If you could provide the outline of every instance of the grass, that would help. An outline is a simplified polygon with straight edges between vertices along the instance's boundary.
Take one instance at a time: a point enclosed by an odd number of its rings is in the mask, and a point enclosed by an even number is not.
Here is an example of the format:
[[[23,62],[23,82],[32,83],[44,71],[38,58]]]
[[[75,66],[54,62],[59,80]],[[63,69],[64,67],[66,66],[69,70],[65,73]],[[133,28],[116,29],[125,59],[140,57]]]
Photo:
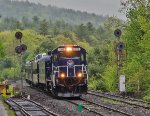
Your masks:
[[[10,109],[8,105],[5,103],[4,102],[4,106],[8,113],[8,116],[16,116],[14,111]]]
[[[110,103],[112,104],[119,105],[123,103],[110,99],[104,98],[100,98],[100,100],[106,103]]]
[[[134,104],[139,104],[139,102],[133,101],[129,101],[129,103]],[[149,107],[147,103],[143,103],[141,104],[145,106],[145,107]]]
[[[0,94],[0,103],[4,103],[3,104],[8,114],[8,116],[16,116],[14,111],[10,109],[8,105],[2,101],[6,98],[3,98]]]

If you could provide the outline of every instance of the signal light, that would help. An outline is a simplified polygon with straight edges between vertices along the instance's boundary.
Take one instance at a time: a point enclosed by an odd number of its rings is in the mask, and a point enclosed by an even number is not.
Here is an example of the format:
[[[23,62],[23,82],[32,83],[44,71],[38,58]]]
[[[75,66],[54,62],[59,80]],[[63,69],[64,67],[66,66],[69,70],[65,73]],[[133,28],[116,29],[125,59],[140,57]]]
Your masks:
[[[16,53],[20,54],[22,51],[20,46],[17,46],[15,49]]]
[[[116,37],[120,37],[122,33],[120,29],[116,29],[114,32],[114,34]]]
[[[122,50],[123,50],[125,46],[123,42],[119,42],[116,46],[117,49]]]
[[[24,44],[22,44],[21,47],[22,52],[25,52],[27,50],[27,46]]]
[[[67,52],[71,52],[72,51],[72,47],[67,47],[66,50]]]
[[[16,32],[15,35],[16,39],[21,39],[23,35],[22,32]]]
[[[21,52],[25,52],[27,50],[27,46],[24,44],[21,45],[16,47],[15,49],[16,53],[20,54]]]

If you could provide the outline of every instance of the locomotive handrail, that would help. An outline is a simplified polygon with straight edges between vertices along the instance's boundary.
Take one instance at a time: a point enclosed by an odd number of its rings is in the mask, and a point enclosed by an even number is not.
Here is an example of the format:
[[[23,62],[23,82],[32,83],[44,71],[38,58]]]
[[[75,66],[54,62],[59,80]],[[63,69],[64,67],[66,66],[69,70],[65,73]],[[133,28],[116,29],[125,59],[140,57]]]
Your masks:
[[[87,74],[86,67],[88,66],[86,65],[82,65],[84,64],[80,65],[75,65],[73,66],[74,70],[74,76],[76,76],[75,69],[77,67],[81,66],[82,68],[82,70],[81,70],[83,74],[83,71],[86,71]],[[59,74],[60,70],[61,67],[66,67],[67,69],[67,78],[68,76],[68,70],[69,66],[65,65],[66,66],[56,66],[55,68],[59,69],[58,70],[53,72],[58,72]]]

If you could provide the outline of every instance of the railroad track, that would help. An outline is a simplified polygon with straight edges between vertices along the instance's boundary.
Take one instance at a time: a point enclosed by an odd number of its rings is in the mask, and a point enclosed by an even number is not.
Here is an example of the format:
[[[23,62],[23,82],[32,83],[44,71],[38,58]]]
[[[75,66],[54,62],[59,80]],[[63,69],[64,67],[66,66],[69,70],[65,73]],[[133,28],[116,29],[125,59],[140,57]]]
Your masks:
[[[104,116],[108,115],[113,116],[134,116],[134,115],[120,110],[113,108],[111,108],[111,107],[96,103],[90,101],[86,99],[81,98],[78,100],[72,100],[64,99],[64,100],[77,106],[80,104],[78,103],[82,104],[82,107],[87,110],[91,112],[97,114],[95,115]]]
[[[55,113],[48,110],[43,106],[31,100],[29,100],[25,98],[10,98],[6,100],[5,101],[15,112],[17,116],[57,116],[59,115]]]
[[[146,109],[150,109],[149,103],[145,101],[141,100],[135,99],[124,97],[123,97],[116,95],[110,94],[106,94],[95,91],[88,91],[88,94],[93,95],[95,96],[104,98],[109,99],[120,102],[134,106],[139,107],[145,108]]]
[[[77,106],[80,104],[78,103],[84,102],[82,103],[83,105],[82,107],[87,110],[95,114],[100,116],[104,116],[112,114],[112,116],[121,116],[119,115],[124,116],[134,116],[134,115],[120,110],[106,106],[101,104],[97,104],[88,100],[83,99],[81,98],[78,100],[73,100],[63,99],[62,97],[62,100],[66,101],[73,104]],[[46,94],[51,96],[52,98],[51,94],[47,93]],[[44,92],[40,90],[40,89],[37,91],[42,92]]]
[[[121,104],[117,102],[113,103],[107,103],[99,101],[101,100],[99,99],[103,97],[101,97],[88,94],[86,95],[88,96],[84,96],[80,98],[82,99],[76,99],[72,100],[68,99],[62,99],[58,100],[63,102],[63,104],[67,104],[66,107],[69,106],[69,110],[67,109],[61,112],[61,113],[59,111],[59,115],[60,114],[64,112],[67,111],[71,113],[70,110],[72,110],[75,115],[80,114],[77,110],[76,112],[77,107],[78,107],[79,103],[82,103],[83,109],[82,114],[93,114],[97,116],[97,115],[104,116],[135,116],[139,115],[140,116],[148,116],[150,114],[149,110],[141,108],[142,107],[137,107],[125,104]],[[48,96],[50,95],[46,93],[45,95]],[[46,92],[40,91],[38,92],[42,92],[44,93]],[[34,93],[32,97],[36,95]],[[62,109],[62,107],[57,108],[60,109]],[[107,95],[105,96],[109,96],[109,97],[111,96]],[[37,100],[36,98],[35,102]],[[111,102],[113,100],[109,101]],[[65,113],[68,114],[69,114],[69,113]],[[97,92],[96,94],[98,94]],[[74,108],[75,106],[76,108]]]
[[[147,103],[145,104],[150,104],[150,102],[142,100],[143,99],[138,99],[129,97],[125,97],[120,95],[116,95],[111,93],[102,93],[102,94],[110,96],[124,99],[131,100],[136,102]],[[100,92],[92,90],[88,91],[91,92],[100,93]]]

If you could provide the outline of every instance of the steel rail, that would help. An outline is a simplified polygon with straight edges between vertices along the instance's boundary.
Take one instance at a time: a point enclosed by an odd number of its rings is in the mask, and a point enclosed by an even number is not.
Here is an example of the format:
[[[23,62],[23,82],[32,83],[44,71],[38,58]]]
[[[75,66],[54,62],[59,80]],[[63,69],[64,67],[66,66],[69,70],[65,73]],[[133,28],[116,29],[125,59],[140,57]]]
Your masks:
[[[83,101],[85,101],[92,104],[105,108],[113,111],[116,112],[129,116],[134,116],[134,115],[120,110],[106,106],[101,104],[92,102],[88,100],[86,100],[82,98],[80,99]]]
[[[92,95],[105,98],[110,99],[112,100],[121,102],[127,104],[134,106],[141,107],[146,109],[150,109],[150,107],[149,106],[145,106],[143,105],[130,102],[128,102],[133,100],[130,100],[128,101],[122,100],[119,98],[120,99],[117,98],[113,98],[108,96],[104,96],[106,95],[101,93],[95,92],[96,93],[92,92],[88,92],[90,91],[86,92],[91,95]],[[99,95],[100,94],[102,95]]]
[[[98,115],[101,116],[106,116],[101,113],[90,109],[85,106],[82,106],[83,108]],[[72,102],[74,101],[66,100],[67,99],[63,100],[66,101],[75,105],[78,106],[78,103]]]
[[[107,106],[100,104],[92,102],[88,100],[86,100],[82,98],[80,98],[80,100],[88,103],[93,104],[99,107],[102,107],[106,109],[111,110],[117,113],[123,114],[127,116],[133,116],[135,115],[122,111],[121,111],[117,109],[111,108]],[[90,109],[83,105],[83,108],[89,111],[97,114],[101,116],[105,116],[105,115],[97,111],[93,110]],[[77,105],[79,104],[72,101],[64,99],[66,101],[71,103],[75,105]]]
[[[32,100],[28,99],[27,100],[24,96],[23,99],[26,99],[24,100],[29,101],[35,104],[40,107],[41,107],[47,112],[50,114],[52,114],[54,116],[59,116],[59,115],[51,111],[50,111],[46,108],[40,104]]]
[[[11,101],[16,104],[23,113],[28,116],[33,116],[31,115],[27,112],[26,112],[22,106],[16,102],[11,98],[9,98],[9,101]]]
[[[9,98],[8,101],[10,101],[17,105],[18,107],[21,111],[20,113],[21,113],[27,116],[33,116],[31,114],[26,111],[40,111],[47,114],[47,116],[51,115],[55,116],[59,116],[59,115],[51,111],[50,111],[43,106],[31,100],[29,100],[25,98],[23,98],[19,99],[25,101],[23,102],[28,101],[30,103],[34,104],[34,105],[40,109],[41,110],[31,110],[33,109],[29,110],[24,110],[26,109],[14,100],[11,98]]]
[[[105,93],[97,91],[91,90],[89,90],[89,92],[102,93],[100,94],[109,95],[115,97],[116,97],[120,98],[134,101],[138,102],[147,103],[145,104],[150,104],[150,102],[142,100],[143,99],[139,99],[128,97],[124,97],[119,95],[115,95],[110,93]]]

